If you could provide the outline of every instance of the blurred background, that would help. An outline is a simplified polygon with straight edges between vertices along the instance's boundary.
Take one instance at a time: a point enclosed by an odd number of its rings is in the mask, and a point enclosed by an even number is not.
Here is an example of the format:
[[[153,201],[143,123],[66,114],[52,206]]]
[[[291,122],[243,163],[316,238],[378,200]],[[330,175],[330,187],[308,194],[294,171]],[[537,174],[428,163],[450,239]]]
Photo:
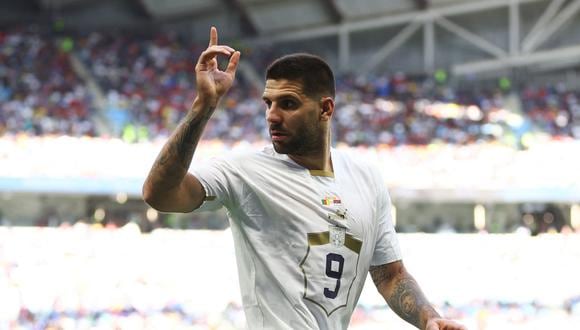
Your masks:
[[[184,115],[195,96],[194,63],[207,44],[209,26],[217,26],[221,42],[243,51],[236,83],[208,125],[195,157],[201,159],[237,150],[254,150],[268,144],[261,93],[264,69],[271,60],[285,53],[306,51],[325,57],[337,73],[337,92],[333,134],[334,145],[379,164],[393,199],[393,212],[406,263],[438,310],[474,329],[577,329],[580,322],[580,7],[580,0],[165,0],[1,0],[0,5],[0,329],[244,329],[244,322],[231,236],[225,212],[190,214],[161,214],[148,207],[140,197],[141,184],[165,140]],[[369,280],[351,322],[351,329],[412,329],[391,312]]]

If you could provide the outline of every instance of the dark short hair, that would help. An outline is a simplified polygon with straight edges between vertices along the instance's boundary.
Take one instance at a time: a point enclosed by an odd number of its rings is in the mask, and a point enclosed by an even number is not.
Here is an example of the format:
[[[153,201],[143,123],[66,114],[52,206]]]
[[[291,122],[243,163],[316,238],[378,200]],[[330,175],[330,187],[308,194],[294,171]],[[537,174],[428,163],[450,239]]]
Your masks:
[[[277,59],[268,66],[266,73],[266,79],[278,80],[283,79],[301,82],[303,89],[303,93],[309,97],[315,99],[324,96],[328,96],[335,97],[335,86],[334,75],[329,65],[321,58],[315,55],[304,53],[297,53],[284,56]]]

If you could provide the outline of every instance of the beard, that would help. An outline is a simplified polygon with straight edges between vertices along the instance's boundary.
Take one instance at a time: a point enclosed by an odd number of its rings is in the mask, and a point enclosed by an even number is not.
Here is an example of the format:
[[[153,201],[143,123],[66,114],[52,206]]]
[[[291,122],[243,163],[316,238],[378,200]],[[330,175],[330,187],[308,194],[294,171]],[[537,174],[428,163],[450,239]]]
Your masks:
[[[319,152],[323,147],[323,142],[324,138],[322,134],[322,130],[320,122],[316,121],[302,126],[293,135],[289,135],[287,139],[283,141],[273,141],[273,146],[276,152],[280,154],[285,154],[301,156],[305,156]]]

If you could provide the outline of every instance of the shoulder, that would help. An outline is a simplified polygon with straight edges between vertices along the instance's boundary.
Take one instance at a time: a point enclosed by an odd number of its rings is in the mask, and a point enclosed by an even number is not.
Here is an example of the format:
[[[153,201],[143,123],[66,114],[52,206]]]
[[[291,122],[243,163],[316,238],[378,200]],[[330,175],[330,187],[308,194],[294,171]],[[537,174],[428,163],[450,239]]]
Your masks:
[[[360,184],[364,184],[370,188],[378,191],[382,190],[381,188],[385,184],[380,166],[374,158],[365,152],[358,151],[354,149],[341,149],[336,151],[336,155],[340,158],[342,165],[354,181],[361,181]]]
[[[333,153],[339,158],[344,166],[351,172],[355,172],[366,177],[375,177],[380,175],[380,168],[376,161],[365,153],[352,149],[333,149]]]
[[[265,147],[261,149],[253,149],[231,150],[217,157],[212,158],[208,160],[213,166],[226,168],[230,170],[247,171],[253,169],[261,168],[269,166],[274,162],[279,162],[272,147]]]

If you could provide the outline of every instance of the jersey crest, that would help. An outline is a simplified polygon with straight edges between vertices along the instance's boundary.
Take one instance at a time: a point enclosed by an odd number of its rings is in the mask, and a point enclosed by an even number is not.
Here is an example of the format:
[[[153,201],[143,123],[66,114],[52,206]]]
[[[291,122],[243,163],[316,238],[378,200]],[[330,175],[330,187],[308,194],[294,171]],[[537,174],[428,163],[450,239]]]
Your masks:
[[[330,240],[331,244],[335,247],[339,247],[344,245],[345,244],[346,232],[346,228],[341,227],[337,226],[330,226]]]

